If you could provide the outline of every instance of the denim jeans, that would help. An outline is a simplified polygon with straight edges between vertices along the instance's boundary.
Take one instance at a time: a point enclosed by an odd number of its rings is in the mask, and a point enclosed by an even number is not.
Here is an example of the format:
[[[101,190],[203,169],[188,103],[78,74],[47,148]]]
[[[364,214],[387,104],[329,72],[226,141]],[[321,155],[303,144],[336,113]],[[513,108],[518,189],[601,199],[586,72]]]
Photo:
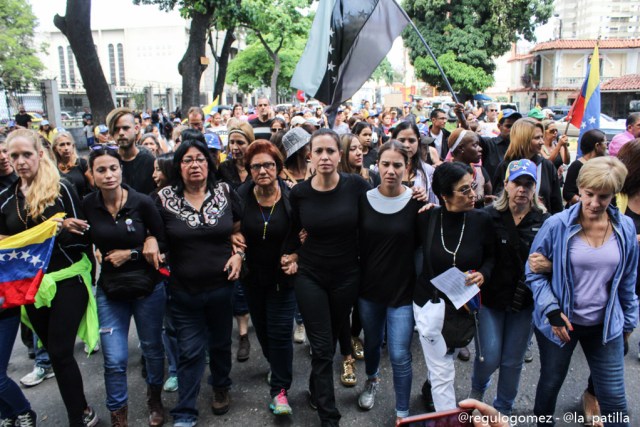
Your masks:
[[[176,331],[178,343],[178,372],[179,394],[178,403],[171,412],[175,422],[188,422],[197,421],[198,413],[196,406],[201,381],[205,367],[205,349],[208,345],[210,360],[209,364],[212,376],[212,385],[214,390],[228,390],[231,386],[231,380],[229,376],[231,369],[231,337],[233,322],[233,312],[232,305],[233,283],[221,287],[193,294],[177,289],[170,289],[170,298],[169,311]]]
[[[51,364],[48,352],[42,343],[38,344],[39,338],[34,332],[33,337],[33,343],[35,354],[35,366],[47,369],[51,368]]]
[[[498,310],[483,306],[479,310],[479,328],[477,337],[482,351],[483,361],[479,360],[480,355],[477,346],[472,381],[472,389],[479,392],[483,392],[489,387],[492,374],[499,368],[500,370],[496,397],[492,405],[503,414],[510,414],[518,391],[521,372],[532,326],[532,315],[533,307],[526,308],[518,313],[510,310]]]
[[[347,271],[336,271],[325,269],[312,269],[301,266],[294,278],[295,292],[299,308],[304,318],[305,327],[312,351],[311,370],[309,388],[318,408],[318,414],[323,426],[337,426],[341,416],[335,404],[335,400],[333,376],[333,361],[337,339],[340,329],[347,320],[352,307],[357,299],[360,272],[358,268]]]
[[[624,347],[622,334],[603,346],[603,325],[589,326],[582,326],[573,324],[573,331],[569,331],[570,341],[561,347],[544,336],[539,330],[535,329],[536,336],[540,352],[541,366],[540,378],[537,386],[534,410],[536,416],[548,415],[553,416],[559,391],[566,377],[574,350],[579,342],[587,360],[601,411],[602,416],[610,415],[614,419],[622,419],[628,414],[625,394],[624,375]],[[629,426],[629,423],[605,423],[605,426]],[[538,423],[539,426],[554,425],[552,424]]]
[[[245,289],[251,317],[257,337],[262,349],[263,354],[269,363],[271,371],[271,397],[278,395],[282,389],[287,390],[291,387],[292,380],[293,348],[291,333],[291,327],[295,309],[295,295],[292,287],[263,286],[259,284],[248,284]]]
[[[233,303],[233,316],[241,316],[245,315],[249,313],[249,308],[247,303],[246,292],[245,284],[239,280],[234,282]]]
[[[379,368],[382,344],[384,339],[385,323],[387,330],[387,347],[393,372],[393,379],[396,401],[396,416],[406,418],[409,414],[409,406],[412,381],[412,365],[411,344],[413,333],[414,321],[413,306],[409,305],[397,307],[389,307],[360,298],[358,302],[360,317],[364,332],[364,347],[366,374],[369,379],[377,378],[379,374]]]
[[[162,337],[165,354],[167,358],[168,367],[167,368],[169,377],[177,377],[178,355],[178,347],[175,328],[169,311],[170,299],[170,294],[168,290],[168,285],[166,282],[165,284],[166,306],[163,327]]]
[[[27,400],[19,386],[7,375],[7,370],[13,347],[17,334],[20,322],[20,316],[17,315],[0,320],[0,417],[10,419],[31,409],[29,401]]]
[[[162,385],[164,370],[164,354],[162,342],[162,323],[164,315],[165,301],[164,283],[158,283],[150,295],[144,298],[127,301],[116,301],[108,299],[101,288],[97,289],[96,297],[100,329],[101,346],[104,359],[104,372],[106,392],[106,405],[109,411],[115,411],[127,405],[128,398],[127,383],[128,348],[128,334],[132,315],[135,322],[142,353],[145,359],[147,371],[147,385]]]

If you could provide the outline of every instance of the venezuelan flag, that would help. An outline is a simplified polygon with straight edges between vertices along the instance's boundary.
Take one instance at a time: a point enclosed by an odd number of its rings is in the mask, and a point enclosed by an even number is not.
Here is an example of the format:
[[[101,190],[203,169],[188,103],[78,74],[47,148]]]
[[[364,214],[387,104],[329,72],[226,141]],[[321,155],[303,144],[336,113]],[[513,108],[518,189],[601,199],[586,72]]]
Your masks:
[[[216,97],[213,101],[213,102],[203,107],[203,112],[207,115],[211,115],[213,110],[213,108],[217,106],[219,101],[219,97]]]
[[[0,297],[4,297],[2,308],[7,308],[34,303],[36,295],[43,277],[46,272],[54,245],[57,223],[51,219],[64,217],[65,213],[58,213],[48,220],[36,226],[18,234],[0,240]]]
[[[596,44],[587,69],[587,75],[580,92],[580,94],[574,103],[569,113],[570,123],[580,129],[578,141],[578,157],[582,156],[579,143],[582,136],[586,131],[593,129],[599,129],[600,125],[601,102],[600,89],[600,67],[598,45]]]

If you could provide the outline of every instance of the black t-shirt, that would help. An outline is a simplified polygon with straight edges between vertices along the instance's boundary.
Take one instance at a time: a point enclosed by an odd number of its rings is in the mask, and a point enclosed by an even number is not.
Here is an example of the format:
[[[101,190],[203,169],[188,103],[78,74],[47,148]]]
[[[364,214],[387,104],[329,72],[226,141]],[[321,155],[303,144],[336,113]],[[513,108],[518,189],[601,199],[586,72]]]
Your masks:
[[[66,218],[75,218],[84,219],[79,200],[72,186],[61,179],[59,196],[45,209],[43,217],[35,219],[27,217],[27,226],[23,223],[17,213],[16,200],[16,193],[18,205],[22,219],[26,218],[26,213],[24,209],[25,199],[21,191],[15,191],[20,181],[16,181],[13,185],[0,194],[0,235],[14,235],[43,222],[57,213],[66,212]],[[46,272],[54,272],[70,266],[81,259],[83,254],[88,248],[88,235],[77,235],[62,229],[56,238],[49,264]]]
[[[249,124],[253,127],[255,139],[263,139],[270,140],[271,136],[271,126],[274,119],[269,119],[264,122],[259,119],[259,116],[249,121]]]
[[[6,189],[10,187],[13,183],[17,181],[18,177],[17,176],[14,172],[9,173],[11,174],[0,176],[0,193],[1,193]]]
[[[105,206],[101,191],[96,191],[86,196],[82,203],[83,211],[87,220],[91,225],[89,234],[92,242],[104,256],[112,250],[121,249],[134,249],[142,252],[145,238],[149,235],[155,236],[161,249],[165,249],[165,240],[164,225],[152,199],[148,196],[137,192],[126,184],[122,186],[128,191],[127,200],[114,219]],[[102,262],[102,272],[107,273],[116,271],[123,272],[145,270],[154,275],[154,268],[140,256],[138,260],[129,260],[117,269],[109,262]]]
[[[93,120],[93,115],[90,113],[84,113],[82,116],[83,123],[86,125],[88,121],[89,120]]]
[[[85,195],[89,193],[91,189],[89,183],[85,174],[88,170],[88,165],[87,160],[82,158],[78,158],[76,162],[75,166],[73,166],[69,172],[65,173],[64,174],[61,170],[59,174],[63,177],[73,185],[80,199],[83,199]]]
[[[360,198],[359,209],[359,243],[362,278],[360,286],[360,297],[379,304],[384,304],[390,307],[397,307],[411,304],[416,279],[415,274],[414,258],[416,246],[417,212],[420,207],[418,202],[414,199],[410,199],[400,211],[390,214],[383,214],[374,209],[368,199],[367,195],[363,194]]]
[[[30,121],[31,122],[32,121],[32,117],[27,113],[21,114],[19,113],[15,115],[15,120],[17,125],[24,127],[27,127]]]
[[[296,251],[300,244],[298,236],[299,231],[304,228],[308,234],[304,244],[297,251],[299,258],[299,265],[315,269],[330,269],[336,271],[348,271],[357,266],[358,258],[357,242],[358,212],[359,197],[372,187],[359,175],[340,173],[339,182],[334,190],[326,191],[318,191],[312,188],[311,180],[307,180],[293,187],[290,198],[292,213],[292,226],[286,244],[285,253],[291,253]]]
[[[482,148],[482,165],[486,170],[491,179],[494,177],[499,164],[503,161],[506,152],[509,146],[509,140],[504,139],[500,136],[494,137],[480,137],[480,144]],[[504,180],[504,174],[501,179]],[[494,188],[494,195],[496,192]]]
[[[579,158],[569,165],[566,176],[565,180],[562,194],[563,198],[568,203],[574,196],[578,195],[577,179],[579,172],[584,164]]]
[[[154,170],[154,163],[155,159],[151,153],[145,149],[139,149],[139,152],[133,160],[122,162],[123,168],[123,182],[139,192],[145,194],[150,194],[156,187],[152,177]]]
[[[453,265],[453,256],[443,249],[441,234],[441,211],[443,220],[444,242],[448,250],[455,251],[459,241],[463,224],[464,222],[464,231],[458,252],[456,256],[456,267],[463,272],[474,270],[483,274],[485,281],[490,280],[494,262],[494,234],[491,219],[483,210],[474,210],[463,213],[455,213],[447,211],[444,207],[431,209],[418,217],[418,234],[423,245],[424,262],[421,276],[417,281],[414,294],[414,302],[421,307],[434,295],[435,288],[429,280],[450,269]],[[435,225],[433,237],[430,246],[425,241],[427,236],[429,217],[435,214]],[[434,276],[429,278],[429,262]]]
[[[363,166],[361,167],[368,169],[371,165],[375,165],[377,161],[378,153],[376,149],[374,148],[370,148],[367,154],[363,156]]]
[[[232,189],[236,190],[244,183],[242,182],[236,166],[232,159],[227,159],[219,165],[217,173],[217,177],[231,186]],[[249,175],[248,174],[245,180],[248,179]]]
[[[200,211],[196,211],[185,199],[183,195],[177,193],[172,187],[164,187],[158,193],[156,203],[165,225],[165,231],[169,249],[169,263],[171,271],[170,286],[192,293],[215,289],[229,284],[224,267],[232,254],[230,238],[234,222],[239,221],[241,217],[240,206],[237,194],[229,188],[228,184],[219,182],[212,190],[208,191]]]
[[[636,233],[640,235],[640,214],[636,213],[632,211],[627,207],[625,214],[626,216],[630,217],[633,221],[636,229]],[[636,293],[639,297],[640,295],[640,263],[639,261],[637,270],[638,272],[638,276],[636,286]]]

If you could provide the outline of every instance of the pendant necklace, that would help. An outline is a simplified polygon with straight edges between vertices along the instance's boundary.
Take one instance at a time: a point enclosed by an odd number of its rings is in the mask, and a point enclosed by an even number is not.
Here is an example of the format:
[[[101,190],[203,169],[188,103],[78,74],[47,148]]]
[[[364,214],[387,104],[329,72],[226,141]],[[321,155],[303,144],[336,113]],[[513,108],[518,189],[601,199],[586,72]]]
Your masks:
[[[16,205],[16,209],[17,215],[19,219],[24,225],[26,231],[28,228],[29,214],[28,212],[29,208],[27,203],[25,199],[24,206],[25,214],[25,218],[22,217],[20,210],[18,194],[18,185],[16,185],[15,192]]]
[[[453,267],[457,266],[456,265],[456,261],[457,253],[460,247],[463,237],[465,229],[466,221],[466,213],[463,214],[463,222],[460,235],[459,240],[455,249],[453,252],[448,249],[445,244],[444,240],[443,217],[443,213],[441,209],[441,228],[440,232],[441,236],[441,242],[444,250],[449,254],[453,256]]]
[[[265,219],[265,215],[261,205],[258,199],[257,190],[258,189],[254,190],[254,194],[264,223],[262,238],[262,240],[266,240],[266,233],[268,225],[276,206],[279,191],[280,191],[278,186],[276,194],[276,200],[275,200],[267,217]]]

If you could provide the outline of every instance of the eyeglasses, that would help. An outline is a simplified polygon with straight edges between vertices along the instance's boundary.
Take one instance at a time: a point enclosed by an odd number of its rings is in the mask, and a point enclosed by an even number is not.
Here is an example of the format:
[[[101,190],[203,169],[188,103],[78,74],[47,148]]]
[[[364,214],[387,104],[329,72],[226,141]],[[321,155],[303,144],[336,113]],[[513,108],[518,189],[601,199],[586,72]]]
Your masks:
[[[280,128],[272,128],[270,129],[271,133],[274,133],[280,130],[283,130]]]
[[[556,129],[549,129],[548,132],[556,134],[558,133],[558,130]]]
[[[472,191],[475,192],[477,188],[477,182],[473,181],[470,186],[464,186],[457,190],[452,191],[460,193],[467,197],[470,196]]]
[[[120,148],[118,146],[114,145],[105,145],[98,144],[91,147],[90,146],[90,150],[94,151],[101,150],[109,150],[116,151]]]
[[[254,172],[259,172],[263,168],[268,171],[275,169],[277,163],[273,162],[266,162],[264,163],[260,163],[252,164],[250,165],[250,169]]]
[[[204,164],[207,160],[203,157],[195,157],[197,158],[186,157],[181,160],[181,164],[189,166],[191,165],[195,162],[196,164],[200,165]]]
[[[489,109],[490,112],[496,112],[499,110],[495,109]]]

